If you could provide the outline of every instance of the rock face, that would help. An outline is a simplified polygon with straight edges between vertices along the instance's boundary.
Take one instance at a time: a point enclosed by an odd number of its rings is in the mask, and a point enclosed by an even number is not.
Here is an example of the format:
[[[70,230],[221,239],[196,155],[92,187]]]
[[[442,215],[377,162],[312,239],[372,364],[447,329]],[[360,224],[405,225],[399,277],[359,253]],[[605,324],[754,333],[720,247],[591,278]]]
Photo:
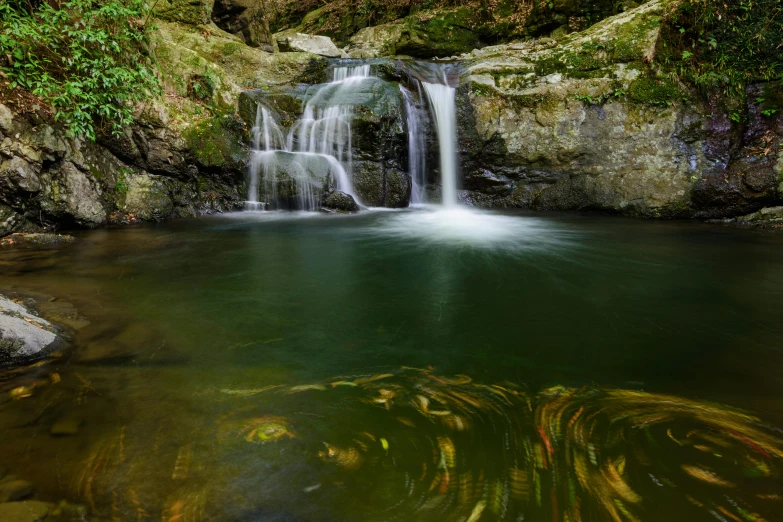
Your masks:
[[[155,2],[153,11],[156,16],[164,20],[180,22],[195,25],[202,25],[210,23],[215,0],[160,0]]]
[[[55,348],[63,343],[56,327],[47,321],[34,314],[24,306],[0,295],[0,363],[19,358],[33,357]],[[15,500],[7,498],[0,501]]]
[[[271,35],[267,34],[262,23],[262,19],[265,15],[261,8],[261,3],[257,0],[216,0],[212,12],[212,19],[218,27],[240,38],[250,46],[259,47],[267,51],[272,51]]]
[[[151,39],[162,71],[164,87],[172,96],[150,100],[136,109],[135,123],[118,135],[105,135],[92,142],[70,138],[53,122],[37,114],[20,114],[0,102],[0,237],[15,232],[32,232],[52,226],[99,226],[104,224],[162,220],[167,218],[238,209],[246,196],[246,171],[249,154],[247,127],[235,114],[237,98],[244,88],[321,81],[327,61],[316,55],[302,52],[273,54],[249,47],[241,40],[213,26],[197,30],[190,25],[157,20],[158,33]],[[211,2],[174,2],[156,4],[158,9],[184,5],[211,10]]]
[[[322,56],[335,58],[343,56],[343,52],[337,48],[329,37],[299,33],[294,33],[281,36],[276,39],[281,52],[305,52]]]
[[[750,87],[742,124],[730,121],[726,108],[700,101],[698,95],[656,74],[646,65],[654,56],[665,2],[653,1],[556,42],[550,39],[488,48],[473,52],[466,62],[466,81],[458,94],[458,114],[464,177],[462,199],[475,205],[560,210],[601,210],[645,217],[717,217],[744,214],[781,201],[779,164],[783,118],[762,116],[752,101],[759,97],[783,97],[780,86],[758,85]]]
[[[422,58],[443,57],[468,52],[481,45],[479,36],[472,28],[472,18],[476,15],[468,9],[455,9],[457,10],[441,11],[434,16],[427,13],[416,14],[395,22],[361,29],[350,39],[351,45],[349,55],[354,58],[369,58],[399,55],[405,55]]]
[[[164,126],[147,120],[147,125],[130,127],[123,135],[107,137],[96,143],[67,138],[51,124],[34,124],[21,115],[0,131],[0,210],[6,217],[2,220],[4,234],[31,230],[39,226],[64,224],[90,227],[105,224],[120,215],[130,216],[132,220],[158,220],[174,216],[192,216],[202,212],[232,210],[241,202],[237,186],[242,184],[247,151],[242,148],[243,124],[231,132],[231,121],[221,118],[204,123],[219,128],[219,135],[206,147],[198,140],[211,134],[205,129],[189,142],[187,133],[183,135]],[[229,143],[221,149],[221,139]]]

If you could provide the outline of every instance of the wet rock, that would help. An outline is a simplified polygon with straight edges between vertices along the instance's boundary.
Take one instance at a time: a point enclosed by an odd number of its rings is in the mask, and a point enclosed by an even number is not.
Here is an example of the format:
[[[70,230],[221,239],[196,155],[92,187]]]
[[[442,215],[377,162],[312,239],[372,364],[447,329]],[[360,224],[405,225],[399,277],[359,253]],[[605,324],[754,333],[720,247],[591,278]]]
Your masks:
[[[408,174],[396,169],[384,167],[383,163],[364,161],[358,161],[353,164],[354,187],[362,203],[368,206],[395,208],[403,208],[408,206],[410,199],[412,184],[411,178]]]
[[[11,502],[19,500],[29,496],[33,493],[34,489],[33,485],[29,482],[22,480],[10,480],[6,481],[0,482],[0,502]],[[1,517],[0,520],[6,520]]]
[[[54,422],[50,429],[50,434],[54,436],[73,436],[78,434],[82,423],[81,419],[71,418],[61,418]]]
[[[360,208],[352,196],[340,191],[334,191],[325,197],[322,203],[322,207],[342,212],[357,212]]]
[[[320,206],[323,195],[333,187],[338,175],[338,170],[342,168],[336,160],[328,156],[305,153],[294,153],[278,151],[259,154],[254,161],[258,162],[259,176],[259,201],[267,201],[271,208],[294,209],[313,209]]]
[[[44,233],[15,233],[0,239],[0,245],[6,246],[13,245],[53,245],[70,244],[76,242],[76,238],[72,236],[64,234]]]
[[[45,520],[51,509],[51,505],[47,503],[38,501],[25,501],[23,502],[9,502],[0,504],[0,519],[4,522],[39,522]]]
[[[0,360],[4,361],[35,356],[51,350],[60,345],[63,341],[54,325],[32,313],[28,308],[0,295]]]
[[[304,34],[302,33],[295,33],[276,36],[276,41],[281,52],[305,52],[332,58],[338,57],[342,57],[344,53],[339,49],[336,46],[329,37],[325,36]]]
[[[736,218],[738,222],[770,226],[779,226],[783,225],[783,206],[776,207],[767,207],[753,213]]]

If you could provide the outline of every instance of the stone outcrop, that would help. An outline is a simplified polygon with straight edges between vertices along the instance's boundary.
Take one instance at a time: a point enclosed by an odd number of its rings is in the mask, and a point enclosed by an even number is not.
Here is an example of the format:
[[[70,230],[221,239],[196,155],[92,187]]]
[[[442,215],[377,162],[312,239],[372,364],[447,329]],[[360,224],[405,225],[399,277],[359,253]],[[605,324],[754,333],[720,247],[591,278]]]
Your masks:
[[[731,117],[730,111],[657,74],[648,64],[654,58],[665,2],[655,1],[606,20],[581,33],[572,34],[557,41],[550,39],[485,48],[465,56],[466,78],[459,94],[460,145],[463,163],[463,200],[479,206],[566,210],[601,210],[645,217],[717,217],[742,215],[781,201],[779,162],[783,127],[781,115],[763,116],[753,102],[758,97],[781,97],[781,88],[770,83],[750,86],[747,105]]]
[[[271,35],[267,31],[268,27],[263,22],[266,15],[261,8],[261,3],[257,0],[216,0],[212,12],[212,20],[220,28],[240,38],[251,47],[259,47],[266,51],[272,51]]]
[[[351,45],[348,54],[353,58],[371,58],[387,56],[402,55],[422,58],[443,57],[468,52],[482,45],[479,35],[471,26],[476,14],[468,9],[463,8],[434,13],[422,12],[407,17],[399,21],[361,29],[350,39]]]
[[[158,0],[154,5],[153,11],[154,15],[163,20],[178,22],[194,25],[201,25],[210,24],[215,0]]]
[[[116,136],[106,132],[95,142],[71,138],[44,114],[19,114],[0,102],[0,236],[16,232],[30,232],[55,226],[99,226],[104,224],[162,220],[167,218],[238,209],[245,198],[246,169],[248,158],[248,129],[242,120],[234,115],[239,94],[244,88],[317,81],[324,77],[325,60],[317,55],[302,52],[273,54],[249,47],[241,40],[213,26],[200,29],[185,24],[158,20],[158,32],[152,39],[156,56],[160,64],[167,96],[149,101],[137,107],[134,124]]]
[[[42,355],[62,345],[64,341],[57,327],[38,316],[25,306],[0,295],[0,363]],[[10,498],[0,498],[0,502],[8,501]]]
[[[336,46],[329,37],[299,33],[294,33],[280,35],[275,38],[280,52],[305,52],[321,56],[332,58],[344,57],[344,53],[339,49]]]
[[[210,125],[220,130],[211,134],[219,134],[206,146],[200,141],[210,134],[204,130],[189,141],[187,131],[183,134],[161,122],[157,124],[140,114],[138,119],[147,125],[136,124],[118,136],[106,136],[96,143],[68,138],[54,124],[36,124],[21,116],[5,120],[0,129],[0,206],[4,214],[3,233],[28,231],[52,225],[93,227],[115,221],[156,220],[177,216],[192,216],[204,212],[232,210],[237,207],[241,199],[238,188],[243,182],[247,150],[241,145],[245,126],[229,117],[212,118],[200,123],[192,123],[193,127]],[[11,111],[0,105],[0,111]]]

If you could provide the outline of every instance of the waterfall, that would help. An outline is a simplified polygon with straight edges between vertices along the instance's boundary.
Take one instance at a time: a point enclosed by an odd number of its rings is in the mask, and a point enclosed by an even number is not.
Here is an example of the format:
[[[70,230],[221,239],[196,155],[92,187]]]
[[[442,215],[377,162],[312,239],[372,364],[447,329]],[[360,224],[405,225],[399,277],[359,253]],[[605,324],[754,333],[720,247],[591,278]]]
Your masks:
[[[457,206],[457,140],[456,117],[455,88],[444,84],[435,84],[422,82],[425,91],[432,111],[437,131],[440,153],[440,166],[442,182],[442,204],[447,207]]]
[[[422,203],[426,202],[425,188],[426,184],[426,158],[425,154],[426,144],[422,122],[426,116],[415,102],[413,94],[401,84],[400,89],[403,95],[406,109],[406,116],[408,132],[409,172],[412,182],[411,203]]]
[[[251,211],[269,207],[278,200],[277,187],[277,171],[282,164],[286,164],[287,172],[295,182],[299,209],[312,210],[317,207],[319,198],[311,173],[324,166],[335,179],[336,189],[352,196],[357,203],[361,203],[353,188],[351,173],[352,168],[351,123],[354,108],[350,103],[340,103],[346,93],[350,91],[352,85],[371,77],[369,64],[352,67],[334,67],[332,81],[319,89],[305,104],[302,116],[285,138],[272,112],[260,104],[257,109],[256,122],[252,131],[253,139],[253,151],[250,163],[250,180],[245,208]],[[262,172],[267,203],[263,204],[258,201],[259,178]]]

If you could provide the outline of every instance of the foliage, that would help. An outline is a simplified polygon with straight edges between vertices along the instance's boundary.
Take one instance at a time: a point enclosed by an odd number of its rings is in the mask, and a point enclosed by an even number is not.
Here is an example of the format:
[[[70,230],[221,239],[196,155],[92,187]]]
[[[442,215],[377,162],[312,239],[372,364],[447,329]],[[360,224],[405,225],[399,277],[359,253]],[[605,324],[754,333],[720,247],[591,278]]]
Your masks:
[[[673,3],[668,13],[662,36],[659,60],[685,80],[706,90],[718,89],[729,95],[743,97],[746,84],[752,81],[778,79],[783,78],[783,4],[778,0],[681,0]]]
[[[159,83],[154,73],[154,67],[147,51],[149,26],[145,22],[150,9],[145,0],[6,0],[0,4],[0,69],[11,81],[13,86],[18,86],[42,98],[55,108],[55,118],[63,123],[71,135],[95,139],[97,132],[108,130],[117,133],[132,121],[132,103],[146,98],[159,91]]]

